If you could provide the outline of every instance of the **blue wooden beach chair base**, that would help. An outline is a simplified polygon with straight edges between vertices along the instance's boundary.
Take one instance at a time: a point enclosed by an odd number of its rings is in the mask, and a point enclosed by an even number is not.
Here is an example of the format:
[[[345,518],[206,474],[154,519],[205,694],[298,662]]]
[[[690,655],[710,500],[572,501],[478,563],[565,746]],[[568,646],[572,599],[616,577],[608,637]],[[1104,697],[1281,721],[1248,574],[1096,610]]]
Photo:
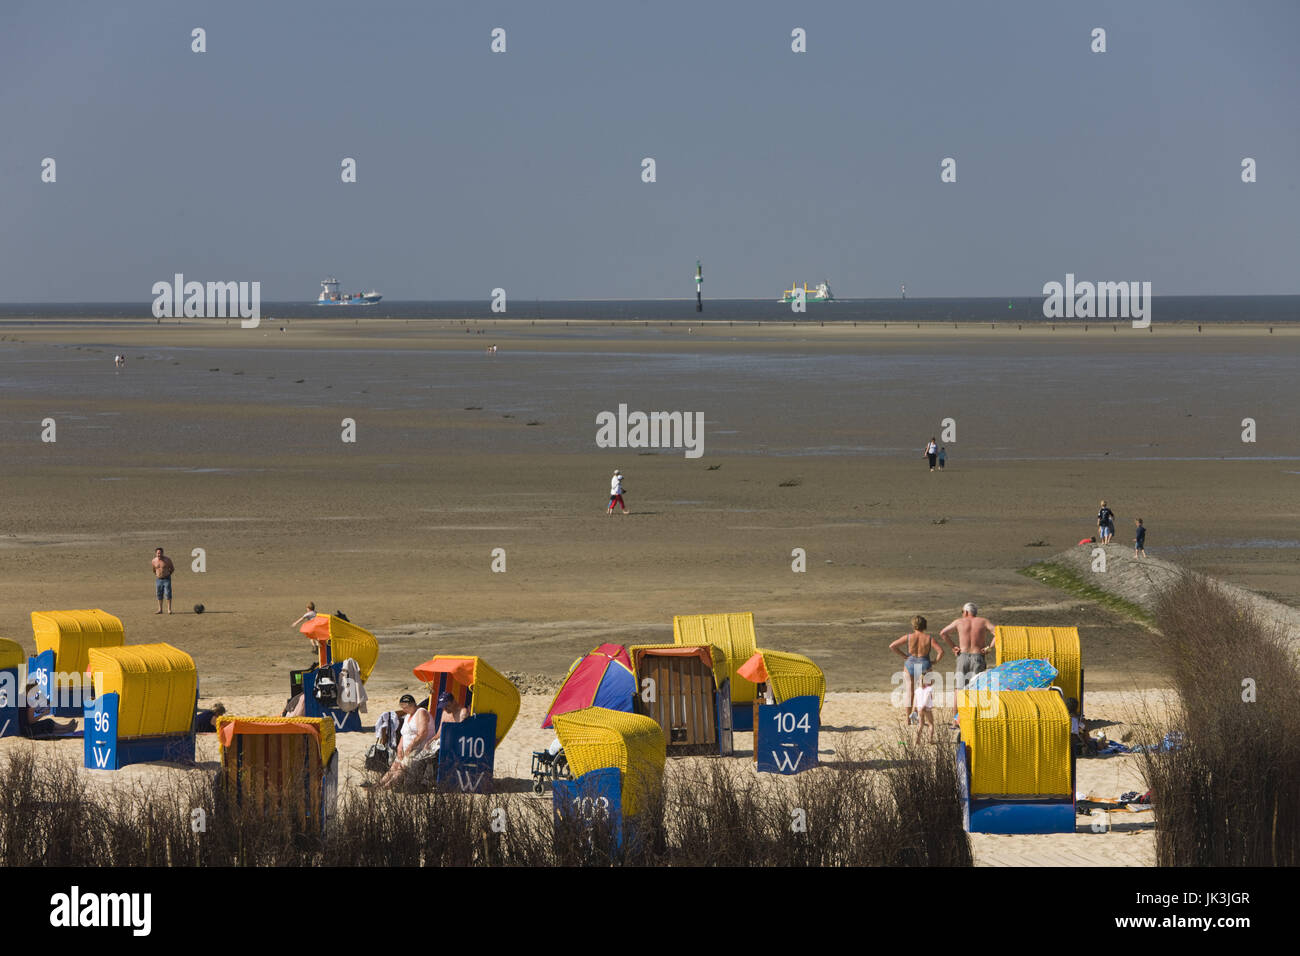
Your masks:
[[[122,738],[118,737],[119,695],[114,692],[86,704],[81,715],[85,720],[84,741],[84,766],[89,769],[117,770],[129,764],[149,762],[195,762],[195,734],[191,733]]]
[[[302,692],[304,704],[304,716],[314,718],[330,718],[334,724],[336,733],[353,732],[361,732],[363,728],[359,711],[346,711],[335,708],[322,708],[314,695],[317,671],[309,671],[303,674]],[[340,675],[342,663],[330,663],[330,667],[336,686],[341,686]]]
[[[972,795],[970,791],[971,778],[967,744],[959,737],[956,745],[960,796],[965,829],[971,833],[1023,834],[1074,833],[1076,828],[1076,810],[1073,796],[1056,796],[1026,797]],[[1071,782],[1075,779],[1072,765]]]

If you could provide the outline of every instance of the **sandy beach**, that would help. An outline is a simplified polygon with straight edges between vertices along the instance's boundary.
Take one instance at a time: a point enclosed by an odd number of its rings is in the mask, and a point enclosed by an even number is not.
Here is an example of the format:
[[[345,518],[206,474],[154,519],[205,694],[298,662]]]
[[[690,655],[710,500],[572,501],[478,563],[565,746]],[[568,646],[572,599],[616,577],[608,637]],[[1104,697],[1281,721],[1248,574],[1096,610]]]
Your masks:
[[[31,610],[99,606],[122,618],[130,643],[169,641],[195,657],[204,698],[276,713],[287,695],[287,670],[307,664],[309,642],[288,627],[309,599],[376,632],[382,652],[368,688],[375,705],[417,688],[411,668],[436,653],[476,653],[498,669],[557,677],[596,643],[670,641],[672,614],[753,610],[761,646],[808,654],[824,668],[830,689],[823,724],[856,728],[868,747],[899,737],[888,695],[899,662],[886,648],[919,612],[938,630],[972,600],[997,623],[1079,626],[1093,718],[1125,725],[1134,706],[1165,688],[1149,630],[1122,615],[1040,584],[1018,571],[1091,535],[1101,497],[1120,515],[1116,548],[1132,548],[1133,517],[1145,518],[1149,552],[1300,607],[1298,376],[1295,327],[1099,329],[674,325],[670,327],[314,322],[264,320],[263,329],[129,322],[0,329],[0,371],[6,387],[0,434],[7,517],[0,535],[0,635],[32,648]],[[1098,835],[1081,830],[1061,839],[973,837],[980,864],[1152,864],[1148,813]],[[690,459],[679,449],[598,449],[595,414],[619,406],[704,412],[705,454]],[[498,759],[498,777],[527,777],[527,752],[550,741],[538,727],[549,698],[531,694]],[[1139,786],[1135,757],[1080,762],[1079,790],[1115,795]],[[176,560],[175,615],[156,615],[148,561],[159,544]],[[946,470],[929,473],[920,450],[946,417],[957,422]],[[605,517],[609,473],[624,471],[630,515]],[[365,733],[344,741],[345,770],[370,741]],[[40,441],[44,418],[56,419],[57,442]],[[1257,442],[1241,441],[1245,417],[1258,422]],[[355,420],[356,443],[339,440],[345,418]],[[793,550],[806,553],[806,572],[792,572]],[[491,571],[496,548],[506,552],[506,572]],[[207,568],[190,569],[199,548]]]

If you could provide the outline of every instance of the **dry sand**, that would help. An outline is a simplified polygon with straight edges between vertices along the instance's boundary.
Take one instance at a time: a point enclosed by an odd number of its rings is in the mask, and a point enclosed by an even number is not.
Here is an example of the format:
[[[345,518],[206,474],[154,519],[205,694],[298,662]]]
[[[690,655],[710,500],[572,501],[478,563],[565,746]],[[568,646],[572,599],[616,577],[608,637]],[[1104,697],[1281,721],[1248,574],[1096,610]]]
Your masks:
[[[1074,834],[1019,836],[971,834],[976,865],[1079,866],[1154,866],[1154,824],[1152,812],[1096,812],[1091,816],[1078,816]],[[872,761],[872,754],[912,739],[886,693],[828,693],[823,711],[818,774],[834,774],[842,761]],[[530,753],[546,748],[554,734],[539,727],[552,698],[536,694],[523,696],[520,715],[496,753],[495,788],[497,792],[529,794],[528,799],[551,800],[549,790],[541,797],[531,797]],[[196,769],[158,765],[131,765],[120,771],[80,770],[96,786],[123,790],[162,785],[187,773],[215,773],[219,757],[214,734],[199,736]],[[1113,800],[1128,791],[1145,791],[1137,755],[1120,755],[1103,759],[1082,759],[1077,762],[1078,794]],[[1125,736],[1145,713],[1163,714],[1165,701],[1162,693],[1098,692],[1089,696],[1089,709],[1095,716],[1093,725],[1117,740]],[[337,735],[342,787],[355,787],[372,776],[364,770],[362,758],[373,737],[365,733]],[[0,754],[33,747],[43,756],[54,755],[81,764],[81,740],[33,741],[18,738],[0,739]],[[749,772],[753,743],[751,734],[735,734],[736,758],[673,758],[694,763],[720,759],[735,760],[737,772]],[[234,712],[261,713],[277,706],[277,698],[266,696],[225,698]],[[952,710],[937,709],[935,726],[942,728]],[[955,735],[939,728],[940,745],[951,746]],[[779,785],[794,787],[793,778],[772,778]],[[373,712],[365,722],[373,724]]]
[[[207,324],[128,324],[6,329],[0,359],[9,385],[0,430],[6,523],[0,534],[0,634],[31,647],[30,610],[98,606],[122,617],[130,643],[169,641],[195,656],[204,698],[277,713],[288,692],[287,670],[309,663],[309,643],[288,627],[309,599],[376,632],[382,653],[368,688],[375,705],[417,688],[410,668],[436,653],[477,653],[498,669],[558,676],[595,644],[671,640],[672,614],[752,609],[762,646],[805,653],[823,666],[831,690],[823,723],[895,731],[886,698],[898,663],[886,646],[920,612],[938,629],[972,599],[997,623],[1079,625],[1094,719],[1121,720],[1132,696],[1166,687],[1148,630],[1016,572],[1093,533],[1098,498],[1107,497],[1120,516],[1119,542],[1130,547],[1133,515],[1147,519],[1149,552],[1300,606],[1300,554],[1295,537],[1300,377],[1276,378],[1269,364],[1279,349],[1295,350],[1298,330],[1049,330],[682,326],[630,328],[554,323],[492,328],[500,355],[484,359],[484,338],[448,323],[297,322],[240,339]],[[708,416],[714,439],[704,458],[595,449],[590,400],[565,396],[564,379],[577,390],[601,355],[630,364],[626,389],[645,408],[699,408],[655,389],[660,360],[747,362],[794,352],[825,370],[841,355],[938,363],[1023,361],[1024,374],[954,393],[941,379],[906,388],[863,381],[837,402],[837,383],[811,381],[804,396],[755,374],[726,379]],[[1065,839],[975,837],[980,862],[1118,862],[1151,865],[1151,834],[1142,830],[1093,834],[1085,830]],[[531,695],[500,756],[501,777],[526,777],[527,752],[550,741],[537,727],[547,699]],[[1139,788],[1133,757],[1080,762],[1080,789],[1114,794]],[[964,419],[947,471],[928,474],[918,453],[948,408]],[[157,543],[175,556],[176,616],[155,616],[149,561]],[[852,442],[907,451],[800,455],[789,451],[810,428],[825,429],[827,447]],[[631,516],[604,517],[605,484],[614,464],[626,472]],[[1205,393],[1196,376],[1233,363],[1264,369]],[[493,361],[490,386],[437,387],[473,362]],[[1136,355],[1146,378],[1108,377],[1098,392],[1092,371]],[[60,370],[65,360],[79,370],[49,392],[22,370]],[[365,441],[343,447],[338,422],[357,413]],[[56,446],[36,440],[44,415],[64,420]],[[1262,445],[1242,446],[1240,418],[1259,418]],[[111,375],[114,350],[128,351],[130,389]],[[309,399],[280,398],[301,377],[315,389]],[[543,402],[540,427],[509,410]],[[169,384],[163,397],[138,391],[151,376]],[[343,754],[355,759],[368,734],[347,737]],[[492,549],[506,549],[507,573],[491,572]],[[792,549],[807,551],[807,573],[791,572]],[[205,549],[207,571],[190,571],[192,549]],[[374,388],[349,376],[373,364]],[[1080,370],[1068,381],[1055,372],[1066,359]],[[755,434],[773,436],[765,448],[745,445]]]

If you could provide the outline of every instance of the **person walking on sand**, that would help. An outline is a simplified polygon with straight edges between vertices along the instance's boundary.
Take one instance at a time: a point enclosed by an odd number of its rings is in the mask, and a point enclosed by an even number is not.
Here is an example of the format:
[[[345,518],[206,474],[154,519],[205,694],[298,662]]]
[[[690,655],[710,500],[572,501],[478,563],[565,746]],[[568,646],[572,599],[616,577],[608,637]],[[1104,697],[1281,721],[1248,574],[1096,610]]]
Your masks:
[[[1114,534],[1114,525],[1115,517],[1113,511],[1109,509],[1105,500],[1101,500],[1098,515],[1098,541],[1102,544],[1109,544]]]
[[[988,619],[979,616],[976,605],[968,602],[962,607],[962,615],[940,631],[940,636],[957,655],[957,664],[955,685],[958,690],[964,689],[968,680],[986,669],[985,654],[993,648],[995,627]],[[956,631],[959,643],[954,644],[949,634]]]
[[[607,515],[613,515],[615,504],[618,504],[622,509],[621,513],[625,514],[629,512],[623,499],[624,489],[622,472],[616,469],[612,477],[611,482],[610,497],[607,511]]]
[[[939,471],[943,471],[945,469],[946,457],[946,447],[940,447],[938,451],[937,462]]]
[[[172,592],[171,579],[174,572],[174,565],[171,559],[165,555],[163,547],[157,547],[152,563],[152,567],[156,581],[156,596],[158,605],[157,614],[163,614],[163,602],[165,597],[167,606],[167,614],[172,614]]]
[[[932,436],[922,456],[928,458],[929,469],[932,473],[935,470],[938,450],[936,439]]]
[[[1135,518],[1136,529],[1135,534],[1135,553],[1139,554],[1143,557],[1146,557],[1145,546],[1145,542],[1146,530],[1144,526],[1142,518]]]
[[[938,652],[935,662],[942,659],[943,648],[935,645],[932,638],[927,632],[927,620],[918,614],[911,619],[912,631],[891,643],[889,649],[905,659],[904,678],[904,699],[905,719],[911,722],[915,706],[915,695],[923,676],[933,667],[930,655],[932,647]],[[908,653],[902,652],[905,644]]]

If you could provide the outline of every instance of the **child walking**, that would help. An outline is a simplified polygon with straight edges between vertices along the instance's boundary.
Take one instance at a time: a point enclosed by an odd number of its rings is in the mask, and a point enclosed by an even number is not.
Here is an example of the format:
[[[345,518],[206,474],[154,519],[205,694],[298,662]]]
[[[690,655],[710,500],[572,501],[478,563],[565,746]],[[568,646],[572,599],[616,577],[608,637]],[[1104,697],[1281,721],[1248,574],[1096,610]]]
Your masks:
[[[1135,552],[1144,557],[1146,556],[1145,549],[1145,541],[1146,531],[1141,518],[1135,518],[1136,525],[1135,540]]]
[[[928,725],[930,730],[930,743],[935,743],[935,727],[933,713],[934,687],[932,674],[925,674],[915,692],[914,705],[920,717],[917,727],[916,744],[920,745],[925,727]]]

